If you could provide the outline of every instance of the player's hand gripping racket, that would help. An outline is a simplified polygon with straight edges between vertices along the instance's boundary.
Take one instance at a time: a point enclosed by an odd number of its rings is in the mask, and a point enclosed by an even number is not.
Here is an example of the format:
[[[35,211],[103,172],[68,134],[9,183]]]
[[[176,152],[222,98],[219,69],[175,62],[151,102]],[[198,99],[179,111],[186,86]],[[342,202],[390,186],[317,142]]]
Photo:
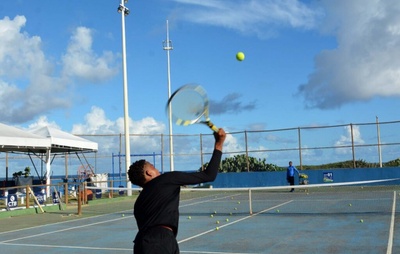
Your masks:
[[[167,113],[171,113],[171,117],[176,124],[185,126],[197,123],[205,124],[213,130],[213,131],[218,132],[219,129],[210,121],[209,114],[209,103],[206,92],[200,85],[190,84],[183,86],[173,93],[169,99],[167,105]]]

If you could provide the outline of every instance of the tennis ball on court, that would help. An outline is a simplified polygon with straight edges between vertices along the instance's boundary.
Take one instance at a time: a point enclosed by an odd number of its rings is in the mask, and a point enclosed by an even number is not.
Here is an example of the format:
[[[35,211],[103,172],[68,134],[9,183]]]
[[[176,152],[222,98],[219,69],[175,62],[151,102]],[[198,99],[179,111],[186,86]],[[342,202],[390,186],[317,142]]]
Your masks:
[[[275,211],[278,213],[281,211],[278,209]]]
[[[349,205],[350,206],[352,206],[351,202]]]
[[[217,214],[217,211],[214,211],[214,214]]]
[[[236,59],[239,61],[243,61],[245,58],[245,56],[243,52],[238,52],[236,55]]]
[[[240,204],[240,201],[236,202],[239,204]]]
[[[219,230],[219,227],[216,227],[216,230]]]
[[[188,219],[191,219],[191,216],[188,216]]]
[[[360,222],[363,223],[364,222],[363,219],[360,219]]]
[[[216,224],[220,224],[220,222],[218,221],[216,221]]]
[[[227,217],[226,222],[229,222],[229,219]]]
[[[122,218],[123,217],[126,215],[122,214]]]
[[[237,210],[236,206],[234,209],[235,210]]]
[[[230,212],[230,215],[232,215],[232,212]]]
[[[210,217],[214,217],[213,213],[212,215],[211,213]]]

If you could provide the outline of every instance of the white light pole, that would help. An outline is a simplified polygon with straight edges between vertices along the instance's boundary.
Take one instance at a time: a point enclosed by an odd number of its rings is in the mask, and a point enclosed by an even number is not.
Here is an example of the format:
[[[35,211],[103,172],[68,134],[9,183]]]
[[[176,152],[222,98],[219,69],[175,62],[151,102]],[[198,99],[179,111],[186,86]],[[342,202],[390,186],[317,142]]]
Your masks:
[[[125,26],[125,16],[129,15],[130,11],[124,4],[129,0],[121,0],[121,3],[118,8],[118,12],[121,13],[122,33],[122,46],[123,82],[123,91],[124,113],[124,121],[125,143],[125,155],[126,171],[127,189],[128,187],[127,195],[130,196],[132,195],[131,184],[129,184],[129,179],[128,172],[130,164],[130,140],[129,123],[128,100],[128,89],[127,78],[126,55],[126,49]]]
[[[167,68],[168,88],[168,99],[170,98],[171,94],[171,90],[170,69],[170,50],[173,50],[172,42],[169,38],[169,32],[168,19],[166,22],[167,39],[163,42],[163,49],[166,50],[167,54]],[[170,103],[169,106],[168,110],[169,128],[169,139],[170,159],[170,171],[174,171],[173,143],[172,121],[172,111]]]
[[[382,157],[381,148],[380,131],[380,127],[378,117],[377,115],[376,118],[377,131],[378,147],[379,161],[379,165],[381,169],[382,167]]]

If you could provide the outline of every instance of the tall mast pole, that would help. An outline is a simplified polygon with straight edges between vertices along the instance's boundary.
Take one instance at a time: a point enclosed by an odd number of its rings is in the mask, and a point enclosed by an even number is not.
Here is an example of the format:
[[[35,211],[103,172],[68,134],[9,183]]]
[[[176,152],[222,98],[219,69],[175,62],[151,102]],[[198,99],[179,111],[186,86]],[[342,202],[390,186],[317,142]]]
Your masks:
[[[127,3],[127,0],[121,0],[121,3],[118,8],[118,12],[121,13],[122,35],[122,50],[123,84],[123,92],[124,114],[124,123],[125,145],[125,156],[127,188],[128,188],[127,195],[130,196],[132,195],[131,184],[129,184],[129,179],[128,172],[130,164],[130,140],[129,123],[128,100],[128,86],[127,75],[126,52],[126,48],[125,25],[125,16],[129,15],[130,11],[126,6],[125,8],[125,3]]]
[[[167,54],[167,70],[168,90],[168,98],[170,98],[171,94],[171,88],[170,67],[170,50],[173,50],[172,42],[169,38],[169,28],[168,19],[166,22],[166,39],[163,44],[163,49],[166,50]],[[169,127],[169,140],[170,160],[170,171],[174,171],[174,156],[173,141],[172,120],[172,109],[170,103],[169,105],[168,111]]]

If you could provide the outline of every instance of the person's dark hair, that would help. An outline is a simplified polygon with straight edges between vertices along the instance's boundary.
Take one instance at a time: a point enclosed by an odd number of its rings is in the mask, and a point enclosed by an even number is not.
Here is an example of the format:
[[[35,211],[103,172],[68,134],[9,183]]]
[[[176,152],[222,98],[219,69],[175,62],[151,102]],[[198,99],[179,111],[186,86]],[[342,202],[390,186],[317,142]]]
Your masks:
[[[137,185],[141,187],[143,187],[144,183],[145,183],[144,168],[146,161],[144,160],[139,160],[135,162],[129,167],[128,173],[129,179],[132,184]]]

